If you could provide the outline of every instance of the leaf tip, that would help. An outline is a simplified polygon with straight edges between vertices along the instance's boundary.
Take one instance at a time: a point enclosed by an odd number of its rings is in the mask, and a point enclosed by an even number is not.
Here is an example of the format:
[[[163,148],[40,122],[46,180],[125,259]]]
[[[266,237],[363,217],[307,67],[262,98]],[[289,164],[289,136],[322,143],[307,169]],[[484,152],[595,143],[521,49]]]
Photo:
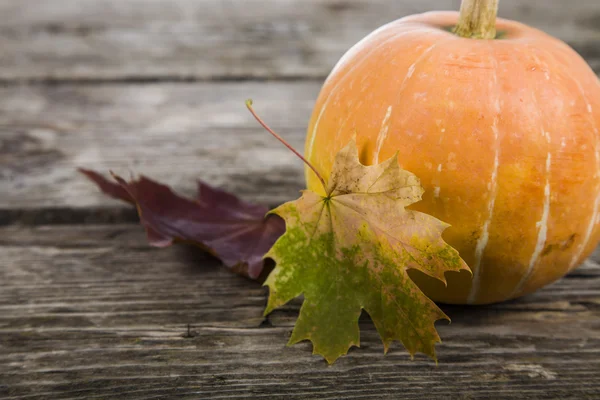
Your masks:
[[[356,128],[352,134],[350,142],[351,143],[349,144],[354,143],[354,145],[356,145],[357,139],[357,133]]]
[[[120,182],[124,180],[117,174],[112,170],[109,170],[109,173],[117,182],[122,183]]]
[[[473,272],[471,268],[465,263],[464,262],[465,267],[460,270],[464,270],[470,273],[470,274],[473,279]]]
[[[387,355],[390,349],[390,342],[388,341],[383,341],[384,351],[384,355]]]
[[[274,309],[277,308],[277,305],[272,302],[271,299],[271,293],[267,302],[267,303],[263,312],[263,316],[267,317],[266,316],[273,312]],[[271,288],[266,281],[263,284],[263,286],[268,286],[270,291],[271,291]]]
[[[245,102],[246,106],[249,107],[253,106],[253,100],[250,98],[248,98]]]
[[[446,273],[449,271],[445,271],[442,276],[438,277],[437,279],[441,282],[442,282],[445,288],[448,288],[448,282],[447,284]]]
[[[329,366],[333,365],[337,360],[343,356],[347,355],[347,350],[345,353],[337,354],[327,354],[320,352],[313,348],[313,355],[319,355],[323,357],[326,361],[328,365]]]
[[[265,316],[265,317],[271,313],[274,309],[275,308],[273,304],[271,302],[271,293],[270,293],[268,298],[267,303],[263,312],[263,316]],[[262,284],[263,288],[265,286],[269,287],[269,291],[271,291],[271,287],[269,286],[268,279]]]
[[[326,363],[327,361],[328,366],[332,366],[339,357],[335,357],[331,358],[325,357]]]

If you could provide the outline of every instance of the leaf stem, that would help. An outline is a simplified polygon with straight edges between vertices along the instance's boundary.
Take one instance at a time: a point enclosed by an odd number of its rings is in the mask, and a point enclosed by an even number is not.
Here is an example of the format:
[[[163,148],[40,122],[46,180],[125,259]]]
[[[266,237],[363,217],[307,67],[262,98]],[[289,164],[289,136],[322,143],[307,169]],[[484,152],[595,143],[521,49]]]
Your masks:
[[[483,39],[494,39],[496,36],[496,19],[498,10],[499,0],[462,0],[459,19],[458,23],[454,30],[455,34],[464,38]]]
[[[327,192],[327,186],[323,177],[322,176],[311,163],[307,160],[296,150],[279,135],[272,130],[256,113],[253,108],[253,101],[250,99],[246,100],[246,105],[249,111],[264,129],[265,129],[283,144],[305,163],[316,175],[320,181],[324,188]]]

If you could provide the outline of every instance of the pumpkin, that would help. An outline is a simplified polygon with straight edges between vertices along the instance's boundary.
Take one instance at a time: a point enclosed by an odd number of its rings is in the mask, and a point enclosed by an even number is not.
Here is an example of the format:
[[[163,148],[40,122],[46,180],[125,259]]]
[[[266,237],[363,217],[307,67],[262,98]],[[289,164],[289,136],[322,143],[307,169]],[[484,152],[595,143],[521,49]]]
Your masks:
[[[444,233],[444,239],[458,250],[474,273],[446,273],[447,285],[410,270],[411,276],[433,301],[458,304],[484,304],[502,301],[530,293],[554,281],[579,265],[593,250],[599,241],[600,199],[600,82],[586,62],[566,44],[540,31],[517,22],[496,18],[497,0],[464,0],[460,12],[432,12],[399,19],[372,32],[344,55],[326,80],[316,103],[308,129],[305,148],[305,156],[326,179],[331,170],[335,154],[355,136],[359,147],[361,162],[368,165],[381,162],[398,152],[400,166],[418,175],[425,190],[422,201],[410,208],[433,215],[451,225]],[[309,189],[322,193],[322,186],[314,172],[307,168],[305,174]]]

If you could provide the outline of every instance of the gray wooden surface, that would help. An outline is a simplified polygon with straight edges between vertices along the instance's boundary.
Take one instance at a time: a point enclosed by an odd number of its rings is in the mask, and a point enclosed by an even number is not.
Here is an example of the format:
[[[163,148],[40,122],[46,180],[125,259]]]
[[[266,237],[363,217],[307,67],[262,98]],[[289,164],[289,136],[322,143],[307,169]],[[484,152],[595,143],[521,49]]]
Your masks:
[[[115,80],[247,78],[270,78],[287,79],[324,78],[343,52],[369,32],[382,24],[409,14],[435,10],[459,10],[460,0],[139,0],[0,0],[0,46],[2,53],[0,60],[0,80]],[[587,53],[596,68],[600,68],[600,51],[595,44],[600,38],[597,0],[501,0],[500,15],[535,26],[563,39],[580,51]]]
[[[362,346],[331,366],[312,354],[308,343],[285,348],[301,302],[296,301],[264,319],[262,315],[267,293],[260,285],[229,273],[205,253],[185,247],[158,250],[148,247],[134,211],[103,196],[75,172],[75,167],[142,173],[170,184],[185,195],[193,193],[196,177],[231,190],[250,200],[272,205],[294,198],[303,186],[302,165],[254,123],[243,104],[251,96],[259,113],[297,148],[302,148],[307,121],[322,81],[342,52],[371,30],[398,16],[435,9],[457,9],[459,1],[321,0],[0,0],[0,399],[155,398],[537,398],[600,398],[600,252],[563,280],[523,299],[487,307],[442,306],[454,322],[437,324],[444,342],[438,346],[439,366],[419,355],[412,362],[398,343],[387,356],[368,318],[362,319]],[[501,16],[521,20],[564,39],[580,52],[595,70],[600,73],[600,3],[596,0],[501,0]]]

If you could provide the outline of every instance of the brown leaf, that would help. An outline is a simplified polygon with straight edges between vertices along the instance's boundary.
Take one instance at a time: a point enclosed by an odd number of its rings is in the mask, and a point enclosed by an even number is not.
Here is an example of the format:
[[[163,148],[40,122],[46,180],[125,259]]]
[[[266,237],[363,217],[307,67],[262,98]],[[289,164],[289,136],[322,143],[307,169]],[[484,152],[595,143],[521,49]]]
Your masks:
[[[116,199],[124,201],[129,203],[135,205],[135,201],[129,194],[127,190],[123,188],[120,184],[109,181],[100,174],[94,171],[81,168],[80,167],[79,171],[96,184],[104,194],[105,194]]]
[[[285,231],[285,222],[279,217],[272,214],[265,216],[268,211],[267,207],[246,202],[227,192],[210,186],[202,182],[198,182],[198,197],[193,200],[181,197],[173,192],[169,187],[142,176],[139,179],[127,182],[119,176],[113,175],[117,183],[113,183],[94,171],[79,169],[82,173],[95,183],[107,195],[136,205],[142,225],[145,227],[150,244],[157,247],[165,247],[177,242],[190,243],[201,247],[220,259],[225,265],[236,272],[254,279],[260,276],[264,265],[263,257],[276,241]]]

